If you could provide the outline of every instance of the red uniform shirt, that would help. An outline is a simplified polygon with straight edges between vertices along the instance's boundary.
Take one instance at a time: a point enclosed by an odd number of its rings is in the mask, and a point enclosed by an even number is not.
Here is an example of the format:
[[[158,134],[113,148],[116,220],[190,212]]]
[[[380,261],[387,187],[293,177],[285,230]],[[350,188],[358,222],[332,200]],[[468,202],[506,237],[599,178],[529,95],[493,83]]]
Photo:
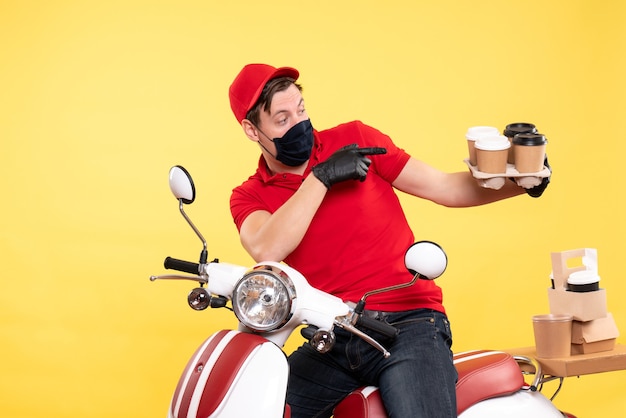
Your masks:
[[[404,265],[404,255],[414,238],[392,184],[411,157],[395,145],[388,136],[356,120],[327,130],[314,132],[315,142],[309,164],[303,176],[288,173],[270,174],[262,156],[256,173],[233,191],[230,202],[232,215],[238,230],[249,213],[259,210],[274,212],[294,194],[314,165],[324,161],[334,152],[345,145],[356,143],[360,147],[385,147],[388,154],[368,156],[372,161],[366,180],[362,182],[348,180],[332,186],[314,217],[300,245],[283,261],[302,273],[313,286],[349,301],[356,302],[368,291],[409,281],[413,278]],[[396,291],[377,294],[367,299],[367,309],[397,311],[421,308],[428,308],[444,312],[441,289],[432,281],[418,280],[414,286]]]

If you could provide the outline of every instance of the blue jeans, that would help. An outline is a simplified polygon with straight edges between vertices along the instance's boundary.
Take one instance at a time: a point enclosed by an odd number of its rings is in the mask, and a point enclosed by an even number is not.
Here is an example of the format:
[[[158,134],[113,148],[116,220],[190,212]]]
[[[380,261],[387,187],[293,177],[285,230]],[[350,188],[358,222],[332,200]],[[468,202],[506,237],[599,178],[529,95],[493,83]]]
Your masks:
[[[406,312],[386,313],[382,319],[399,329],[399,333],[394,340],[386,340],[372,332],[368,332],[392,353],[386,360],[379,351],[360,338],[340,329],[336,330],[337,342],[330,352],[323,354],[316,352],[307,342],[289,356],[290,373],[287,400],[291,408],[292,418],[331,417],[333,409],[345,396],[358,387],[369,385],[378,386],[389,418],[456,418],[456,405],[455,388],[457,373],[452,361],[450,324],[445,314],[432,310],[420,309]]]

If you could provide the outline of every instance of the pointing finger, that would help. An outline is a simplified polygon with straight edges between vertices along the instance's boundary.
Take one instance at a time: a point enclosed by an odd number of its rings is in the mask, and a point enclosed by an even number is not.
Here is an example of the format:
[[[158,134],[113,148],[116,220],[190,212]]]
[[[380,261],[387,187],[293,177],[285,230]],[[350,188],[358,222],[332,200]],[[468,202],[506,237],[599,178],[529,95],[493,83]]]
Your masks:
[[[364,155],[375,155],[386,154],[387,152],[386,148],[380,147],[367,147],[365,148],[359,148],[355,151],[359,152],[359,154]]]

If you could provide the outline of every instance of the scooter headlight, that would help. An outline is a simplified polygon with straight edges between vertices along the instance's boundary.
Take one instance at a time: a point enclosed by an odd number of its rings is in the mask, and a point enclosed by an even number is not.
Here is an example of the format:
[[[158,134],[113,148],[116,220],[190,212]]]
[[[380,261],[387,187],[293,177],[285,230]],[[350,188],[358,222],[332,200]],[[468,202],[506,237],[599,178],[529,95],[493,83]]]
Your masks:
[[[276,266],[260,265],[244,275],[236,285],[233,293],[232,302],[234,313],[243,325],[257,332],[266,332],[281,328],[291,318],[294,308],[295,288],[290,278],[283,270]]]

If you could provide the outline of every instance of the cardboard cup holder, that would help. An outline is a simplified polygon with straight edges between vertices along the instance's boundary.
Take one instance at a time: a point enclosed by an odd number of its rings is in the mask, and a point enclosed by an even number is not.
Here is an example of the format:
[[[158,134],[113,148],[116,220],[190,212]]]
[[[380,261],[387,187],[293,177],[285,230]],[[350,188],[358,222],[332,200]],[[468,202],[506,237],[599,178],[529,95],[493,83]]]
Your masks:
[[[597,250],[589,248],[578,249],[551,253],[552,269],[552,288],[548,289],[550,312],[554,314],[572,314],[575,321],[589,321],[606,317],[607,309],[606,290],[599,287],[600,278],[597,274]],[[583,263],[570,267],[567,260],[580,259]],[[585,260],[591,266],[596,266],[590,269],[584,265]],[[596,290],[590,290],[589,287],[599,286]],[[576,286],[575,291],[572,286]],[[585,292],[580,286],[584,287]]]
[[[567,251],[551,253],[552,269],[552,287],[548,289],[548,296],[551,314],[569,315],[573,317],[572,325],[571,350],[571,355],[587,354],[613,350],[619,332],[612,316],[607,310],[606,291],[599,287],[598,263],[597,250],[592,248],[582,248]],[[581,263],[576,263],[579,258]]]
[[[463,160],[469,168],[472,175],[482,187],[497,190],[504,186],[507,178],[512,178],[521,187],[528,189],[536,186],[540,184],[543,178],[549,177],[551,173],[550,169],[545,166],[541,171],[533,173],[521,173],[515,168],[514,164],[507,163],[506,170],[504,173],[487,173],[479,171],[476,166],[471,164],[468,158]]]

